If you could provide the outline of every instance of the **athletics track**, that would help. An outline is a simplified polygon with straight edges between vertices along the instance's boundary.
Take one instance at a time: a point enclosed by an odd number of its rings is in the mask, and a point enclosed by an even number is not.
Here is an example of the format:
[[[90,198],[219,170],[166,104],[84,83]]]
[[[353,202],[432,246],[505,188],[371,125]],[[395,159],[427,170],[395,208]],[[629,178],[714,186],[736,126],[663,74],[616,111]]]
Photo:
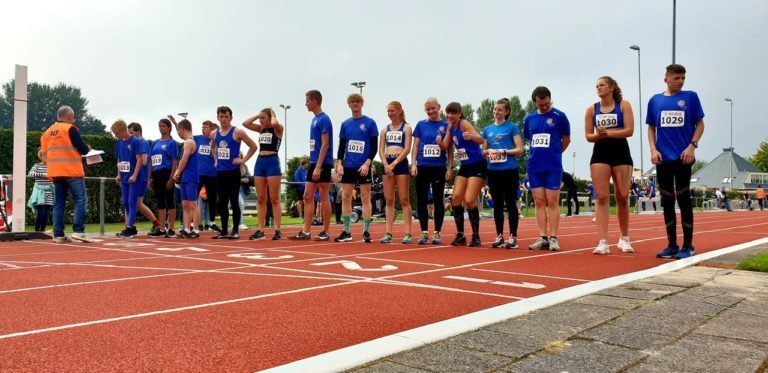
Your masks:
[[[614,247],[618,237],[615,216],[610,218],[611,254],[604,257],[590,254],[597,240],[594,223],[586,216],[561,219],[561,252],[529,251],[527,247],[537,235],[534,218],[520,220],[520,249],[510,250],[488,248],[495,235],[492,219],[481,221],[483,248],[451,247],[453,221],[444,222],[443,246],[361,243],[361,225],[353,226],[354,243],[305,241],[215,241],[206,234],[197,240],[133,238],[127,239],[107,238],[100,243],[56,245],[39,241],[2,243],[0,247],[0,371],[254,371],[275,367],[446,320],[569,288],[670,263],[654,256],[666,243],[662,215],[632,215],[630,228],[635,254],[622,254]],[[768,221],[766,212],[696,213],[694,243],[698,254],[767,237]],[[383,235],[384,224],[375,223],[370,227],[375,240]],[[374,354],[354,356],[357,363],[380,357]],[[403,224],[396,224],[395,238],[400,239],[404,232]],[[295,234],[298,228],[283,229],[284,237]],[[317,371],[332,368],[314,364]],[[334,226],[332,237],[340,230]]]

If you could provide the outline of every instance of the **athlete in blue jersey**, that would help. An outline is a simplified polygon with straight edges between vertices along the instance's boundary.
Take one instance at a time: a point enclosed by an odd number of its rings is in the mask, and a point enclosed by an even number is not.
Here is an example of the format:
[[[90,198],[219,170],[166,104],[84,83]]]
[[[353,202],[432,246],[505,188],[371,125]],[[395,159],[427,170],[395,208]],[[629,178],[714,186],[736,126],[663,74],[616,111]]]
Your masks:
[[[218,205],[222,225],[220,232],[211,238],[216,239],[239,239],[239,228],[241,221],[241,209],[239,203],[241,179],[240,165],[245,163],[254,155],[258,148],[257,144],[253,141],[243,129],[232,126],[232,111],[228,106],[217,107],[217,117],[220,123],[221,127],[212,134],[211,151],[216,157]],[[231,234],[228,234],[229,212],[229,205],[231,205],[233,222]],[[242,141],[249,147],[246,156],[241,156],[240,147]]]
[[[704,114],[698,95],[692,91],[682,91],[685,80],[686,70],[682,65],[672,64],[667,67],[664,80],[668,89],[663,93],[654,95],[649,101],[646,122],[649,126],[648,135],[651,152],[651,160],[657,170],[657,188],[660,195],[668,239],[668,247],[658,253],[657,257],[682,259],[694,255],[693,238],[693,213],[691,201],[688,195],[693,164],[695,160],[695,151],[704,130]],[[679,205],[683,234],[682,248],[677,244],[675,202]]]
[[[332,154],[333,150],[333,128],[330,118],[322,110],[322,94],[316,90],[311,90],[306,93],[305,105],[308,111],[312,112],[315,116],[312,120],[310,128],[310,163],[304,195],[304,228],[292,239],[303,240],[309,240],[311,236],[311,224],[315,211],[315,190],[319,188],[321,201],[323,224],[323,230],[317,235],[316,240],[325,241],[330,239],[328,231],[330,226],[331,204],[328,198],[329,184],[331,180],[331,170],[333,166]]]
[[[383,166],[383,176],[384,194],[386,205],[386,231],[380,242],[385,243],[392,243],[392,229],[395,217],[395,189],[399,189],[399,198],[403,214],[403,219],[406,232],[401,243],[408,244],[412,243],[411,227],[412,217],[412,212],[409,195],[410,176],[407,157],[411,150],[412,134],[412,129],[406,121],[404,112],[401,103],[397,101],[392,101],[387,106],[387,114],[391,123],[381,130],[379,138],[379,153]]]
[[[599,241],[593,254],[609,254],[608,237],[608,208],[610,200],[610,182],[613,177],[613,190],[616,201],[616,215],[619,221],[619,229],[622,233],[616,248],[626,253],[635,252],[629,241],[629,189],[632,177],[632,158],[627,140],[634,133],[635,123],[631,105],[622,99],[620,85],[608,75],[597,79],[595,86],[600,101],[589,106],[584,117],[584,134],[588,141],[595,144],[592,149],[592,158],[589,166],[596,198],[595,205],[595,217]]]
[[[198,203],[201,215],[205,211],[208,215],[206,220],[203,215],[199,221],[205,222],[205,227],[197,227],[200,229],[219,231],[218,227],[215,223],[215,219],[217,207],[217,176],[214,156],[211,152],[211,135],[218,129],[218,125],[211,121],[207,120],[202,123],[202,135],[195,135],[194,138],[197,146],[196,151],[198,158],[198,194],[205,187],[207,199],[198,198]]]
[[[428,119],[419,121],[413,131],[413,141],[411,153],[411,174],[415,179],[418,217],[422,233],[417,243],[423,245],[429,243],[428,232],[428,225],[429,219],[427,203],[427,195],[431,189],[435,199],[441,203],[435,203],[434,220],[434,230],[431,242],[437,245],[441,244],[441,230],[445,212],[445,208],[442,202],[446,180],[450,180],[453,176],[453,152],[447,152],[450,142],[448,134],[448,123],[440,118],[440,105],[435,98],[428,98],[424,106]]]
[[[453,191],[451,199],[452,212],[457,230],[457,235],[450,245],[457,246],[467,245],[464,233],[464,204],[466,206],[473,234],[469,246],[474,247],[480,246],[481,242],[479,231],[480,218],[477,200],[484,184],[487,172],[487,165],[481,147],[484,141],[482,136],[477,132],[471,122],[464,118],[461,106],[458,102],[451,102],[446,107],[446,115],[449,126],[447,137],[449,144],[448,153],[455,153],[454,158],[460,162],[460,168],[453,185]]]
[[[127,124],[123,120],[119,119],[111,125],[111,130],[117,139],[115,150],[117,161],[117,175],[115,179],[117,184],[121,186],[122,198],[125,214],[125,229],[121,232],[117,234],[121,237],[131,237],[137,235],[137,230],[135,225],[138,194],[143,182],[140,178],[140,173],[146,161],[146,153],[141,153],[139,140],[128,132]]]
[[[557,238],[560,214],[558,200],[560,191],[562,168],[562,154],[570,143],[570,124],[564,113],[552,107],[551,94],[548,88],[541,86],[534,89],[532,98],[538,109],[524,118],[524,136],[529,142],[530,155],[527,168],[530,185],[536,207],[536,215],[540,236],[528,249],[535,250],[548,248],[557,252],[560,248]],[[548,226],[551,231],[547,232]]]
[[[175,126],[180,138],[184,139],[183,148],[183,153],[173,176],[173,180],[180,183],[180,188],[183,211],[183,224],[178,236],[180,238],[198,238],[199,234],[196,229],[199,225],[200,213],[197,205],[198,193],[198,189],[197,185],[199,180],[198,171],[198,166],[199,158],[197,152],[197,146],[192,134],[192,124],[186,119],[184,119]]]
[[[363,211],[363,223],[364,227],[363,238],[366,243],[371,243],[371,236],[369,230],[371,219],[371,192],[372,174],[371,169],[373,160],[378,150],[378,129],[374,120],[362,114],[364,102],[362,95],[354,93],[348,96],[347,102],[353,116],[343,122],[340,129],[336,168],[337,174],[341,177],[342,189],[342,217],[344,225],[344,229],[334,241],[339,242],[349,242],[353,240],[350,230],[350,216],[352,209],[353,192],[358,184]]]
[[[149,236],[160,236],[171,237],[175,236],[176,207],[174,195],[174,182],[172,176],[178,166],[178,145],[171,135],[172,125],[170,119],[164,118],[158,121],[158,129],[161,135],[161,138],[153,142],[149,157],[151,165],[150,172],[150,183],[155,195],[158,212],[157,216],[162,228],[150,232]]]
[[[493,110],[494,122],[483,129],[484,153],[488,161],[488,184],[494,205],[494,219],[497,236],[491,247],[496,248],[504,246],[509,249],[518,248],[517,237],[519,218],[517,202],[520,189],[518,166],[515,157],[523,154],[523,143],[518,125],[508,120],[511,110],[509,99],[503,98],[496,102]],[[508,213],[510,236],[505,246],[503,234],[504,216],[505,207]]]
[[[278,121],[273,108],[264,108],[260,113],[245,120],[242,126],[259,133],[258,141],[260,148],[253,174],[258,200],[258,229],[248,238],[252,240],[265,239],[264,229],[268,211],[271,206],[275,222],[275,229],[272,240],[278,240],[282,239],[281,230],[282,207],[280,201],[280,193],[282,174],[280,167],[280,159],[278,155],[284,132],[284,127]]]
[[[127,125],[129,133],[130,133],[139,140],[139,153],[147,155],[144,163],[144,167],[141,168],[139,175],[139,180],[138,184],[139,188],[137,192],[137,211],[141,213],[152,223],[153,227],[150,233],[159,230],[160,226],[159,222],[155,217],[150,208],[144,203],[144,199],[150,184],[149,176],[151,171],[151,167],[149,159],[150,147],[148,143],[143,137],[141,124],[134,122]]]

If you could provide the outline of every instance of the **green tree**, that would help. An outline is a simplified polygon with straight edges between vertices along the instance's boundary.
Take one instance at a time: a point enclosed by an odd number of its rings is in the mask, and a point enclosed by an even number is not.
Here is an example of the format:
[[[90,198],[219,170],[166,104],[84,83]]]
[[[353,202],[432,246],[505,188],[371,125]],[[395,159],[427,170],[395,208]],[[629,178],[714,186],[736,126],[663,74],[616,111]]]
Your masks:
[[[80,88],[62,83],[54,86],[32,82],[28,86],[28,131],[43,131],[49,126],[56,121],[56,112],[61,105],[69,105],[75,111],[75,123],[80,129],[82,134],[106,134],[106,128],[101,121],[89,114],[87,109],[88,101],[83,95]],[[13,128],[14,80],[2,85],[2,96],[0,96],[0,128]]]
[[[749,162],[763,172],[768,172],[768,141],[763,141],[759,146],[757,152],[753,155],[747,158]]]
[[[537,110],[536,106],[532,100],[528,100],[524,109],[522,107],[520,100],[518,96],[513,96],[510,101],[511,105],[512,119],[513,122],[517,123],[522,137],[523,135],[523,127],[525,116]],[[523,155],[518,158],[518,167],[521,175],[527,173],[527,164],[529,156],[528,151],[525,151]],[[525,140],[523,137],[523,141],[525,144]]]
[[[471,104],[466,104],[462,105],[462,112],[465,118],[465,119],[474,124],[475,123],[474,116],[474,110]]]
[[[514,95],[510,99],[510,121],[517,124],[522,131],[522,126],[524,118],[528,113],[522,106],[519,96]]]
[[[709,162],[709,161],[702,159],[697,159],[692,166],[692,174],[694,174],[706,166]]]
[[[481,101],[480,105],[476,111],[477,115],[477,121],[475,126],[478,131],[482,132],[483,128],[494,122],[493,109],[496,102],[492,99],[488,98]]]

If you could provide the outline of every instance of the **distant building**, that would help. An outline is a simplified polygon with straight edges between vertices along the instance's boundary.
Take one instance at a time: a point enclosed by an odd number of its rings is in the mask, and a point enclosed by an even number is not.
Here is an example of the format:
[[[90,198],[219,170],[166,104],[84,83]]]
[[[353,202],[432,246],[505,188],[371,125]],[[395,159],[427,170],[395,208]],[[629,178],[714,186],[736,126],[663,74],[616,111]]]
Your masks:
[[[762,172],[742,157],[734,152],[732,148],[724,148],[721,154],[693,175],[691,179],[691,187],[696,188],[723,188],[737,190],[752,190],[756,189],[758,185],[768,186],[768,173]],[[733,179],[730,178],[732,174]]]

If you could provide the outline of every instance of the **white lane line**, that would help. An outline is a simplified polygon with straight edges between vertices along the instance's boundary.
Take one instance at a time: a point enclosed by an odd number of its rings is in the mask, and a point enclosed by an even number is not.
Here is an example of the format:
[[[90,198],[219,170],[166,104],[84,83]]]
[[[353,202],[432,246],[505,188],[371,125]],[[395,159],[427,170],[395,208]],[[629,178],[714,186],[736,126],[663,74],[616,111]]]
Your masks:
[[[586,283],[472,313],[394,334],[272,368],[264,371],[274,373],[311,371],[316,372],[327,372],[344,371],[387,356],[416,348],[466,332],[478,329],[540,309],[627,283],[663,274],[690,266],[705,260],[768,242],[768,237],[753,241],[696,255],[685,259],[669,262],[653,268]]]
[[[22,267],[13,264],[2,262],[0,262],[0,266],[4,266],[9,268],[12,269],[18,269]]]
[[[489,296],[493,297],[511,299],[520,300],[525,298],[509,295],[477,291],[438,285],[434,285],[392,280],[377,280],[377,279],[370,282],[373,283],[411,287],[441,290],[451,292],[465,293],[469,294]]]
[[[74,250],[64,251],[42,252],[28,253],[6,254],[0,254],[0,258],[5,257],[28,256],[36,255],[59,254],[67,254],[76,253],[89,252],[93,252],[96,250],[90,249],[86,250]]]
[[[411,261],[400,260],[396,260],[385,258],[378,258],[362,256],[357,256],[356,258],[371,260],[382,261],[401,263],[415,264],[422,265],[441,267],[445,267],[445,265],[439,264],[421,262]]]
[[[299,293],[314,290],[323,289],[363,282],[366,281],[349,281],[339,283],[322,285],[285,291],[240,298],[226,300],[194,305],[154,311],[123,316],[84,322],[31,330],[0,335],[0,340],[49,332],[70,329],[114,322],[126,320],[142,318],[159,315],[206,308],[272,297]]]
[[[564,277],[555,276],[541,275],[527,273],[504,271],[474,268],[471,270],[478,271],[488,272],[495,273],[499,273],[525,276],[545,278],[561,280],[564,280],[580,282],[590,282],[593,280],[580,279],[576,278]]]

